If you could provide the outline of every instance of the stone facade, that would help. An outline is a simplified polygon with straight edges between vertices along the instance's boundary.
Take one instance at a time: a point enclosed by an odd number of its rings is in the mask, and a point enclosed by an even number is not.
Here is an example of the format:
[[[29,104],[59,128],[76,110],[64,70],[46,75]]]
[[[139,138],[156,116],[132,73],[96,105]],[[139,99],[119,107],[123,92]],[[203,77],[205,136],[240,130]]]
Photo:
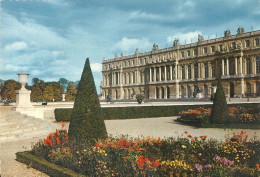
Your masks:
[[[102,99],[106,99],[110,94],[113,100],[126,100],[134,98],[135,95],[140,93],[145,95],[146,99],[167,99],[190,98],[199,98],[210,97],[215,89],[216,81],[220,76],[227,97],[235,97],[260,96],[260,31],[253,31],[245,33],[243,28],[239,27],[236,35],[231,35],[230,29],[224,32],[224,37],[206,40],[200,34],[198,37],[198,42],[182,45],[181,46],[176,38],[173,43],[173,47],[161,49],[158,49],[158,45],[154,44],[152,51],[148,52],[142,53],[137,49],[134,55],[124,56],[122,53],[120,57],[116,55],[114,59],[103,59],[102,64],[102,73],[103,79],[101,85],[101,89]]]

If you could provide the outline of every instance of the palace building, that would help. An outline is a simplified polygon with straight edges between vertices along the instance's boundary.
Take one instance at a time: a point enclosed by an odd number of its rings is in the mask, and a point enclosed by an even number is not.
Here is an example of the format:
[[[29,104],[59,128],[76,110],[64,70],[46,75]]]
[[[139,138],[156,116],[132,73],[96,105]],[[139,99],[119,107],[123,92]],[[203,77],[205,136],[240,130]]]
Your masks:
[[[175,39],[172,47],[161,49],[155,43],[151,52],[140,53],[137,48],[134,55],[124,56],[122,52],[120,56],[115,55],[115,58],[102,61],[102,75],[103,79],[101,83],[101,88],[102,100],[111,95],[113,100],[129,100],[135,97],[136,94],[144,94],[146,99],[168,99],[191,98],[208,98],[215,92],[217,79],[221,78],[226,97],[235,97],[260,96],[260,30],[245,33],[243,28],[239,27],[236,35],[231,35],[230,30],[226,30],[223,37],[208,40],[204,40],[203,36],[198,35],[198,42],[182,45]]]

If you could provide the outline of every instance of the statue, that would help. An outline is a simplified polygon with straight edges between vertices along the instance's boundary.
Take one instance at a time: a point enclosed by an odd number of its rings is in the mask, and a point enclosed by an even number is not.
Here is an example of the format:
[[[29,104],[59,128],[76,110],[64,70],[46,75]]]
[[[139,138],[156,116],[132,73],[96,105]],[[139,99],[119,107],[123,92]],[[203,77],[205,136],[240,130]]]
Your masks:
[[[198,42],[204,41],[204,39],[202,35],[198,34]]]
[[[121,57],[125,56],[124,55],[122,51],[121,53]]]
[[[179,46],[180,44],[179,43],[179,39],[176,39],[176,37],[173,43],[173,46]]]
[[[231,37],[231,33],[229,29],[228,29],[224,32],[224,36],[227,37]]]
[[[115,59],[118,59],[118,57],[116,53],[115,55]]]
[[[135,54],[139,54],[139,49],[137,48],[135,52]]]
[[[240,27],[239,27],[237,31],[237,34],[240,35],[244,33],[244,28]]]
[[[158,50],[158,44],[157,46],[154,42],[153,49],[154,50]]]

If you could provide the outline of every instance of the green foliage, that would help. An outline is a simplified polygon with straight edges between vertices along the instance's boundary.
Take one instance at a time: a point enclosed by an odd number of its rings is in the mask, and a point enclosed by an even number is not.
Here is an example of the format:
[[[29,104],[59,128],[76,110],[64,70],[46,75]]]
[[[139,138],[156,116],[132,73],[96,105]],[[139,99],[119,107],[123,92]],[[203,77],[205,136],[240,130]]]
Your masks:
[[[101,109],[92,73],[90,66],[89,59],[87,58],[80,81],[78,86],[78,90],[74,105],[72,112],[70,124],[69,129],[69,134],[72,139],[76,139],[78,141],[86,140],[93,141],[100,138],[106,138],[107,134],[105,125],[104,120],[101,114]]]
[[[62,88],[58,82],[49,82],[51,83],[46,83],[46,87],[44,89],[43,93],[43,97],[44,101],[50,102],[54,100],[53,99],[56,101],[61,101],[62,99],[63,88]]]
[[[228,108],[225,95],[221,82],[221,80],[219,79],[217,84],[217,88],[215,96],[213,100],[213,104],[212,111],[210,118],[210,123],[215,124],[225,124],[227,122],[228,114]]]
[[[60,109],[55,109],[54,112],[56,121],[59,122],[63,122],[70,121],[72,112],[72,109],[68,108],[70,109],[66,108],[58,108]]]
[[[69,84],[69,80],[68,80],[64,78],[60,78],[59,81],[59,83],[63,90],[63,93],[65,93],[67,88]]]
[[[67,101],[70,100],[75,100],[77,93],[77,87],[76,87],[74,82],[69,82],[66,93],[65,97]]]
[[[18,82],[14,80],[6,80],[4,83],[4,84],[1,89],[1,96],[3,100],[8,98],[8,96],[12,103],[13,102],[16,100],[16,90],[19,90],[21,88],[21,84]]]
[[[141,104],[145,97],[143,94],[137,94],[136,97],[138,103]]]
[[[84,177],[84,175],[79,174],[69,169],[60,167],[60,166],[54,164],[47,161],[47,160],[40,158],[37,157],[28,152],[17,152],[16,155],[16,160],[18,161],[26,164],[29,165],[34,168],[51,176],[68,177]]]

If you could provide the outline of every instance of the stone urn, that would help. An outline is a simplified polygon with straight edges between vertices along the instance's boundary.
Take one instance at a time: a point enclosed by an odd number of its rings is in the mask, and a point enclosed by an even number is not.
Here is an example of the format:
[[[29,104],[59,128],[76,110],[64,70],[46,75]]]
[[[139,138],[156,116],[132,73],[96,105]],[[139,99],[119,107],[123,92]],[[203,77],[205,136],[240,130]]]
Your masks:
[[[27,73],[18,73],[19,81],[20,82],[22,86],[21,89],[16,91],[16,107],[23,107],[23,108],[27,107],[31,107],[31,103],[30,98],[31,91],[26,89],[25,87],[28,81],[28,78],[29,74]]]
[[[65,101],[65,94],[63,92],[62,97],[62,101]]]

